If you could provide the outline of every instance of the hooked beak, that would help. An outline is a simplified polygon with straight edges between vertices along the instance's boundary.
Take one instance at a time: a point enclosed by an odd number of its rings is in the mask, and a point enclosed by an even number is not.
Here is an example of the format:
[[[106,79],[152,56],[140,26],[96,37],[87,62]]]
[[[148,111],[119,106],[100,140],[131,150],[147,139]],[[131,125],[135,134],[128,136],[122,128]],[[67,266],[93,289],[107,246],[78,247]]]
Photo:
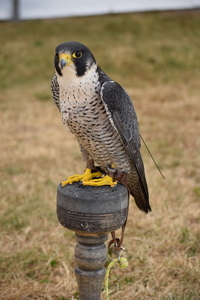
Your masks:
[[[71,64],[72,63],[71,56],[71,55],[63,53],[59,55],[60,65],[62,71],[64,67]]]

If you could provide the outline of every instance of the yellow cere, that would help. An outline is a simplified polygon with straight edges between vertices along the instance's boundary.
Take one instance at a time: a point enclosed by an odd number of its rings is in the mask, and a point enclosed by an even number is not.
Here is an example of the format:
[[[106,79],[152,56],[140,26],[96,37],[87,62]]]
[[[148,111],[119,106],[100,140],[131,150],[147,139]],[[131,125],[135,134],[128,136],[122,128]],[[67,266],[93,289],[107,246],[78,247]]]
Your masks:
[[[60,61],[63,60],[65,61],[67,65],[70,65],[72,62],[71,55],[69,54],[63,53],[62,52],[59,56]]]

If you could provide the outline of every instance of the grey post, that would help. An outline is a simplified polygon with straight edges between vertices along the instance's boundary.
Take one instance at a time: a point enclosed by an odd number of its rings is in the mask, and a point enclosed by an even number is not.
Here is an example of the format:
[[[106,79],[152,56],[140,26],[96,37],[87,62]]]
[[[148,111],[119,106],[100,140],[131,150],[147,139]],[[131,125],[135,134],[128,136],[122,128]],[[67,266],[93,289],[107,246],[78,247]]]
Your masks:
[[[12,21],[19,21],[19,4],[20,6],[19,0],[13,0],[12,3],[13,1],[12,14]]]
[[[78,242],[75,249],[75,259],[78,266],[75,269],[78,286],[79,296],[79,300],[101,300],[101,295],[102,287],[106,270],[104,267],[107,257],[107,249],[105,243],[108,237],[108,233],[121,227],[126,220],[128,207],[128,193],[126,188],[119,183],[114,189],[108,186],[97,187],[85,186],[79,186],[79,182],[74,184],[63,187],[59,184],[57,192],[57,213],[58,219],[62,226],[71,230],[75,231],[75,235]]]

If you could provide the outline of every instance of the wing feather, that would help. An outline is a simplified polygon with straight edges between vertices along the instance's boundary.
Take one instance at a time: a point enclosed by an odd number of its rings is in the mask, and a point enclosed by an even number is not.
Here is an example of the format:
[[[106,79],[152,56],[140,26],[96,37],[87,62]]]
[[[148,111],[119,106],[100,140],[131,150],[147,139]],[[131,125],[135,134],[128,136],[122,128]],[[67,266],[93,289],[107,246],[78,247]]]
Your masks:
[[[117,83],[113,81],[107,81],[102,84],[101,95],[103,101],[112,124],[117,130],[120,135],[129,154],[131,160],[133,164],[134,168],[129,175],[128,182],[130,189],[131,193],[135,199],[137,206],[142,210],[146,212],[151,211],[149,203],[149,196],[148,189],[146,181],[144,168],[143,161],[140,152],[140,141],[139,128],[136,113],[130,98],[124,89]],[[136,182],[133,182],[134,186],[131,186],[131,178]]]

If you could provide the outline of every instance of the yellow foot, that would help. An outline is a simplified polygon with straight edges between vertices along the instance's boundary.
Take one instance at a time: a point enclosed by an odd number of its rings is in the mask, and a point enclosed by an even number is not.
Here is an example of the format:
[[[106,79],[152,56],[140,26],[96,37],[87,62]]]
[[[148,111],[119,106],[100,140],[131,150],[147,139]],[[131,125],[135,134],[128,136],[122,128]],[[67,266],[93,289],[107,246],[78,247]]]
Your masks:
[[[83,173],[85,174],[80,175],[76,174],[68,177],[65,181],[61,182],[62,186],[64,186],[68,184],[72,184],[74,182],[83,181],[87,181],[87,182],[91,180],[93,179],[91,178],[97,178],[102,176],[102,173],[100,172],[96,172],[92,173],[91,170],[92,169],[86,168],[85,172]]]
[[[90,180],[91,181],[82,180],[82,184],[84,185],[95,186],[101,186],[108,185],[112,187],[116,186],[117,184],[117,182],[116,181],[112,181],[114,180],[109,176],[107,175],[101,178]]]

